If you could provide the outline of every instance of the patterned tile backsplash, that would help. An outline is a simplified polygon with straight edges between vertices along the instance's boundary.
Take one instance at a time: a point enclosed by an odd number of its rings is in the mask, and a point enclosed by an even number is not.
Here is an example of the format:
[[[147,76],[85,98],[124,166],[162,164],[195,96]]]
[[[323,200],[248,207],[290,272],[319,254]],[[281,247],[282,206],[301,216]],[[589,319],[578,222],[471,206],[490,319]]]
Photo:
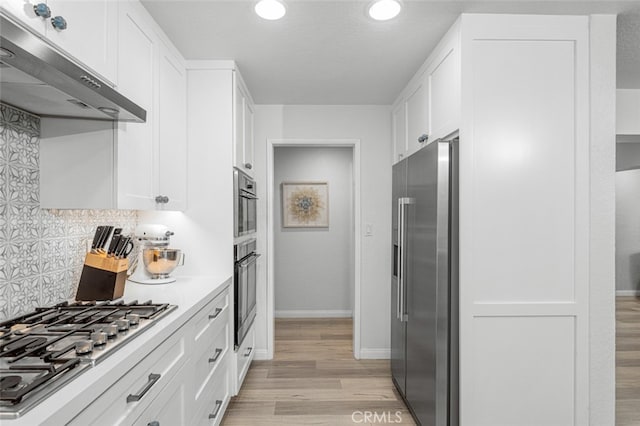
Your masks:
[[[40,121],[38,117],[0,103],[0,320],[19,315],[39,306],[51,305],[74,297],[79,280],[87,244],[92,239],[96,226],[104,224],[122,227],[124,233],[131,233],[137,224],[138,216],[136,211],[114,210],[48,210],[39,208],[39,137]]]

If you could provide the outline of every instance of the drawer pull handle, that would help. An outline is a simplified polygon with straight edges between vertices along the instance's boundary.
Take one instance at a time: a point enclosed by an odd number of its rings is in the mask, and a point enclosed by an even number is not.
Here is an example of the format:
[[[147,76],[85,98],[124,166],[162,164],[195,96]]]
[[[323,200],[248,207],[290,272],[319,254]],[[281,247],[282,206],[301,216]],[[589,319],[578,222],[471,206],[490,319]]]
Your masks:
[[[254,348],[251,347],[247,348],[247,352],[243,355],[246,357],[249,357],[253,349]]]
[[[223,350],[224,349],[218,348],[217,347],[214,356],[207,361],[210,363],[215,363],[218,359]]]
[[[213,413],[208,415],[209,419],[215,419],[219,413],[220,410],[223,402],[222,400],[216,400],[216,407]]]
[[[153,421],[147,424],[149,425],[146,426],[160,426],[160,423],[157,421]]]
[[[127,397],[127,403],[139,401],[150,389],[160,378],[162,376],[159,374],[155,374],[151,373],[148,378],[148,381],[138,394],[129,394]]]
[[[224,309],[220,308],[216,308],[215,313],[211,315],[209,315],[209,319],[216,319],[222,311]]]

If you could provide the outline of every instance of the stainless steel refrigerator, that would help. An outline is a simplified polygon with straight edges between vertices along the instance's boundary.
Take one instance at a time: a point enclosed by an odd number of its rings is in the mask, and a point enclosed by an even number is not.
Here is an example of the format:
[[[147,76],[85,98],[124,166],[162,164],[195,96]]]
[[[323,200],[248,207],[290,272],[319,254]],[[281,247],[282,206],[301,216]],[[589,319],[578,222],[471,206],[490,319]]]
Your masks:
[[[432,142],[393,167],[393,265],[391,285],[391,361],[392,377],[396,387],[404,399],[418,424],[425,426],[458,426],[458,192],[458,164],[458,138],[452,141]]]

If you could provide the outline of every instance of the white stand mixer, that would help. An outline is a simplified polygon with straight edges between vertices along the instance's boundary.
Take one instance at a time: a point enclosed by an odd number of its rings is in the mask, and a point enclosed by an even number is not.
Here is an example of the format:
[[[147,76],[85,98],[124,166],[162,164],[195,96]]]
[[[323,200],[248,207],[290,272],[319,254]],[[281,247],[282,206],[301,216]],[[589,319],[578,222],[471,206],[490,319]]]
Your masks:
[[[137,262],[134,273],[129,278],[130,281],[143,284],[165,284],[177,281],[170,274],[176,267],[184,264],[184,256],[179,249],[172,249],[168,248],[170,237],[175,234],[164,225],[156,224],[144,224],[136,227],[134,235],[142,245],[139,251]]]

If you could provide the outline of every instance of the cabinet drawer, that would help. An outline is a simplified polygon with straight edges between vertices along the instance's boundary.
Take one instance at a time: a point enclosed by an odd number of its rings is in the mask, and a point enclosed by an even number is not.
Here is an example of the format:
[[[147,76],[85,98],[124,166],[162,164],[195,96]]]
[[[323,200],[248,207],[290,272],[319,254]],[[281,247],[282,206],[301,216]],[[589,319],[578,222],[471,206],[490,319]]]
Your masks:
[[[193,320],[195,333],[196,348],[202,347],[200,342],[207,339],[207,336],[211,336],[211,331],[218,325],[228,320],[229,314],[229,290],[227,288],[217,296],[195,315]]]
[[[212,385],[203,397],[201,403],[198,407],[196,416],[192,419],[191,424],[196,425],[219,425],[221,422],[230,397],[229,388],[229,370],[225,368],[218,369],[212,378]]]
[[[230,328],[228,320],[216,328],[214,337],[209,340],[209,344],[201,350],[196,350],[195,369],[195,381],[196,389],[195,398],[196,402],[200,401],[207,389],[211,387],[213,375],[220,369],[228,369],[228,361]]]
[[[134,423],[135,426],[146,426],[156,424],[161,426],[176,425],[187,425],[188,413],[187,414],[186,396],[188,383],[184,380],[185,367],[183,367],[178,374],[175,375],[171,381],[162,392],[150,405],[138,419]]]
[[[255,323],[251,328],[238,350],[236,354],[237,370],[236,368],[237,378],[236,395],[239,391],[242,383],[252,361],[254,356],[255,338]]]
[[[171,380],[185,362],[186,358],[184,333],[175,333],[154,350],[136,366],[130,370],[103,394],[72,420],[71,425],[101,425],[128,424],[132,423]]]

